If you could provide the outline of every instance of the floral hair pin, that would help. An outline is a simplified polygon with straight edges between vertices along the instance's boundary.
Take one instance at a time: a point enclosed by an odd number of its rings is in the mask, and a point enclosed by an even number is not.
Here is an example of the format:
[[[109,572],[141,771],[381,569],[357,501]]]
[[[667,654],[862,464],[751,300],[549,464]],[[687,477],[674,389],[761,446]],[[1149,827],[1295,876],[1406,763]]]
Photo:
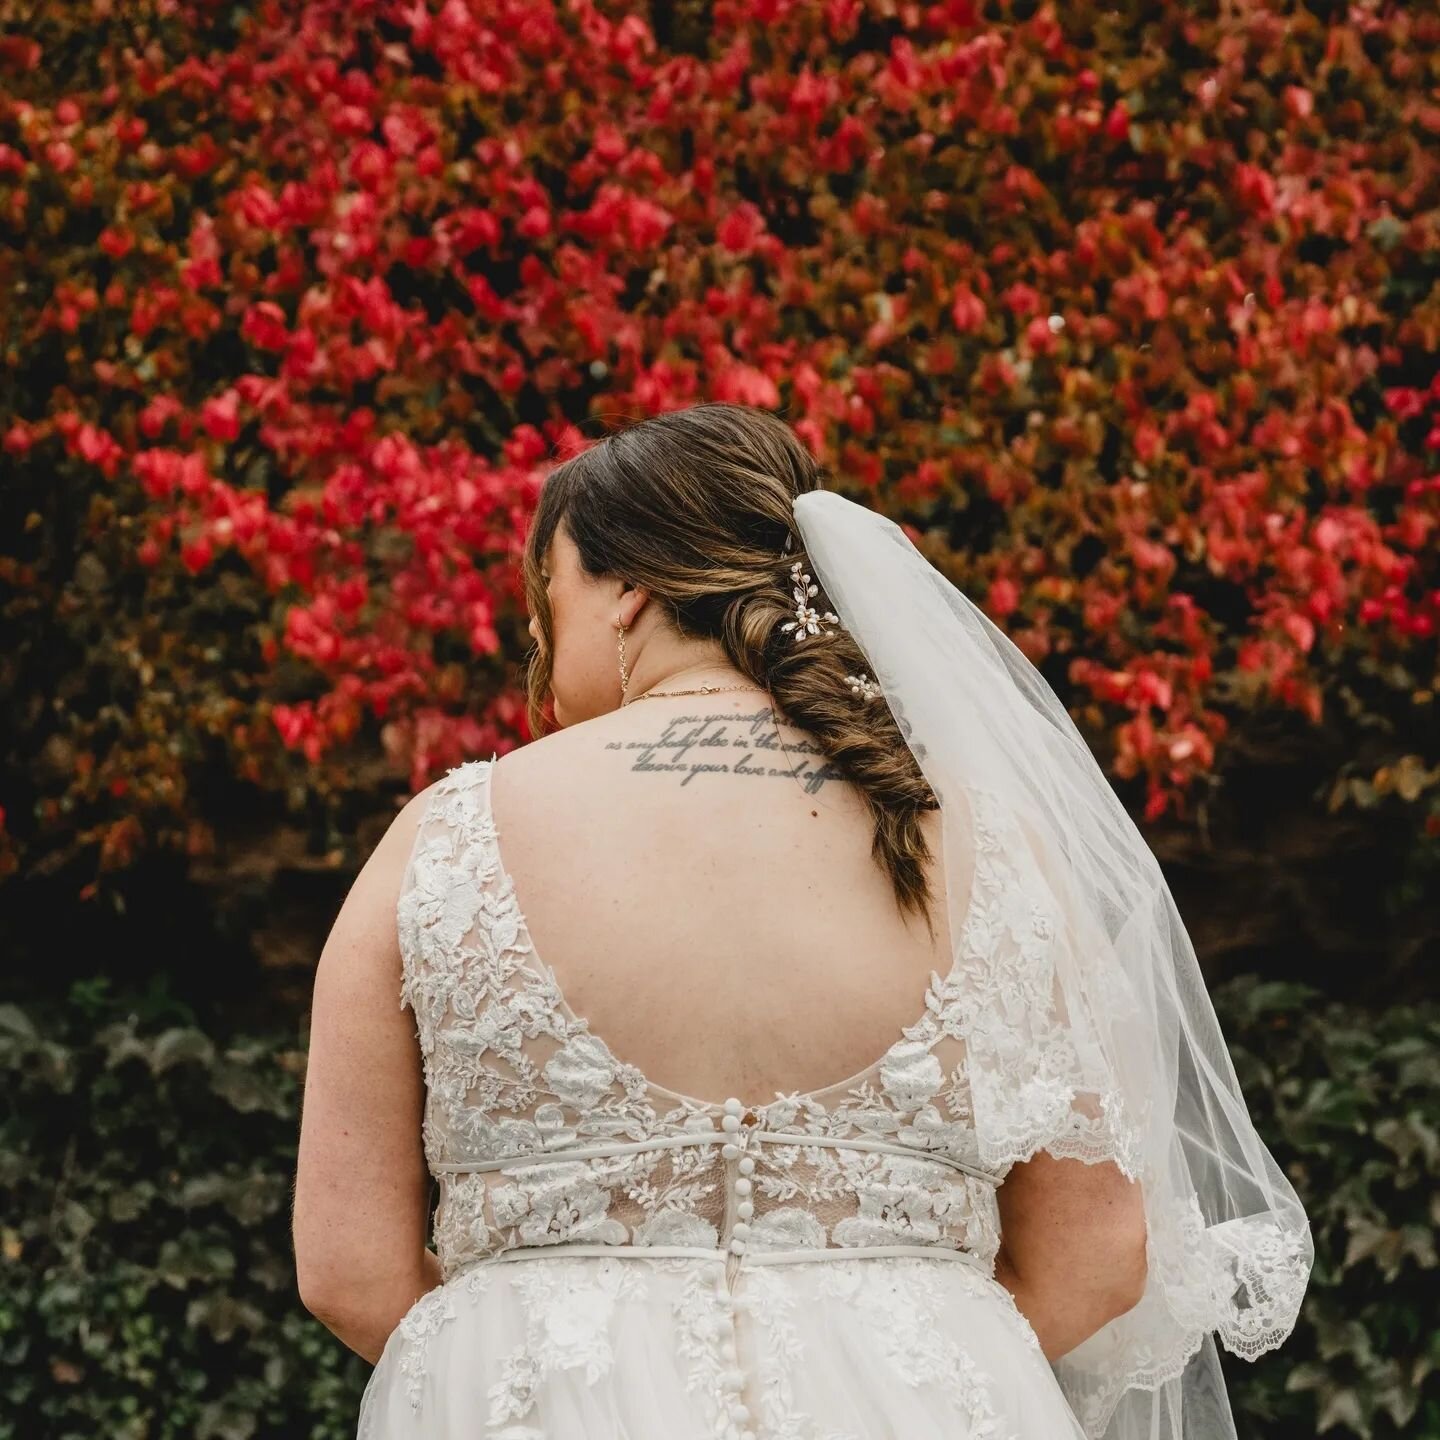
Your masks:
[[[866,673],[862,672],[858,675],[848,675],[844,677],[856,698],[867,700],[873,700],[881,694],[880,686]]]
[[[809,636],[833,632],[833,627],[839,625],[839,617],[832,611],[819,612],[809,605],[809,599],[818,593],[818,585],[812,582],[811,575],[802,571],[802,562],[797,560],[790,568],[794,598],[796,602],[796,619],[786,622],[780,627],[782,631],[794,631],[792,641],[799,643]],[[822,628],[822,622],[828,622],[827,628]]]

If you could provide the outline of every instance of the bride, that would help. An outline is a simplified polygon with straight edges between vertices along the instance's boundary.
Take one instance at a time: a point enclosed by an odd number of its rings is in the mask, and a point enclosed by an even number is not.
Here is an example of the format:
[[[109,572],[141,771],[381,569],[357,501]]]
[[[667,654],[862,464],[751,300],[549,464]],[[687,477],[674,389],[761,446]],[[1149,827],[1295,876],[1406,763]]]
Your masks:
[[[825,474],[785,422],[757,408],[705,403],[633,424],[548,473],[525,551],[533,744],[457,766],[408,803],[367,862],[338,916],[317,970],[294,1211],[298,1285],[305,1306],[374,1366],[360,1409],[358,1440],[982,1440],[1214,1440],[1235,1436],[1215,1342],[1251,1359],[1291,1331],[1314,1257],[1304,1209],[1253,1128],[1189,942],[1158,866],[1050,688],[1015,647],[890,521],[824,487]]]

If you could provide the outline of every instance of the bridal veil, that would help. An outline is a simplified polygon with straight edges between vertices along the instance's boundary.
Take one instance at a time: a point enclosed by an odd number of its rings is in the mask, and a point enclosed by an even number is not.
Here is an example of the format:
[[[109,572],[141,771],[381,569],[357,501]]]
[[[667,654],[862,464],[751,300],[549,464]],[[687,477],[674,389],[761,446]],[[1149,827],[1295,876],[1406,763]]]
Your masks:
[[[1001,1171],[1042,1151],[1090,1162],[1110,1161],[1143,1187],[1149,1272],[1142,1300],[1053,1364],[1060,1385],[1088,1432],[1112,1440],[1229,1440],[1235,1434],[1215,1341],[1250,1359],[1278,1345],[1294,1326],[1314,1256],[1305,1210],[1252,1124],[1189,937],[1157,862],[1053,690],[1007,635],[921,555],[898,524],[834,492],[816,489],[797,496],[793,514],[814,579],[857,643],[941,807],[943,867],[954,921],[973,866],[973,795],[989,797],[984,812],[1030,883],[1017,896],[1031,940],[1019,956],[968,961],[960,1010],[974,1125],[982,1162]]]

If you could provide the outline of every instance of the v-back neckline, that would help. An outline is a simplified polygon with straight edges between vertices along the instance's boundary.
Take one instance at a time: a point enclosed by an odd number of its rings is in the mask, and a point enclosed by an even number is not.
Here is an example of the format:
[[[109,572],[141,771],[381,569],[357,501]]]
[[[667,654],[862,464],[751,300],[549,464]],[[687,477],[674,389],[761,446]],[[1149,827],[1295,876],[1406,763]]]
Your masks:
[[[506,864],[493,803],[493,783],[498,754],[492,753],[492,758],[473,762],[484,767],[485,809],[488,820],[496,882],[511,904],[518,935],[523,935],[523,949],[529,964],[553,995],[555,1006],[569,1027],[587,1034],[609,1055],[617,1067],[639,1075],[641,1087],[684,1108],[705,1113],[723,1113],[731,1099],[741,1102],[741,1115],[761,1117],[779,1107],[819,1108],[828,1113],[827,1098],[850,1091],[877,1075],[892,1052],[930,1013],[929,998],[938,974],[933,968],[916,1018],[903,1027],[883,1053],[858,1072],[819,1088],[801,1091],[776,1091],[773,1100],[752,1103],[737,1094],[718,1101],[705,1100],[655,1082],[643,1069],[624,1060],[592,1025],[572,1008],[560,982],[537,948],[513,877]],[[960,967],[964,942],[977,904],[978,856],[976,852],[961,920],[950,932],[951,962],[941,984],[951,983]],[[939,873],[945,873],[942,834]]]

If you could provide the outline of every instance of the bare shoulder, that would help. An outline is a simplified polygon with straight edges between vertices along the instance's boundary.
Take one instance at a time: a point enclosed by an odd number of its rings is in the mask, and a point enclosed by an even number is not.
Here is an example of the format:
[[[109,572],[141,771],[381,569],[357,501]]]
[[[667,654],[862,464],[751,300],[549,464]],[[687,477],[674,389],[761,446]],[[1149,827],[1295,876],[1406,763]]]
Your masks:
[[[494,767],[501,777],[498,783],[514,796],[539,795],[556,786],[571,783],[602,759],[607,741],[613,738],[614,726],[609,715],[604,715],[557,730],[531,740],[499,757]]]
[[[636,786],[633,775],[636,717],[628,711],[607,713],[542,735],[502,755],[492,771],[490,797],[492,811],[514,861],[524,866],[528,854],[542,856],[554,844],[583,848],[638,813],[653,815],[656,807],[664,809],[663,787]]]

